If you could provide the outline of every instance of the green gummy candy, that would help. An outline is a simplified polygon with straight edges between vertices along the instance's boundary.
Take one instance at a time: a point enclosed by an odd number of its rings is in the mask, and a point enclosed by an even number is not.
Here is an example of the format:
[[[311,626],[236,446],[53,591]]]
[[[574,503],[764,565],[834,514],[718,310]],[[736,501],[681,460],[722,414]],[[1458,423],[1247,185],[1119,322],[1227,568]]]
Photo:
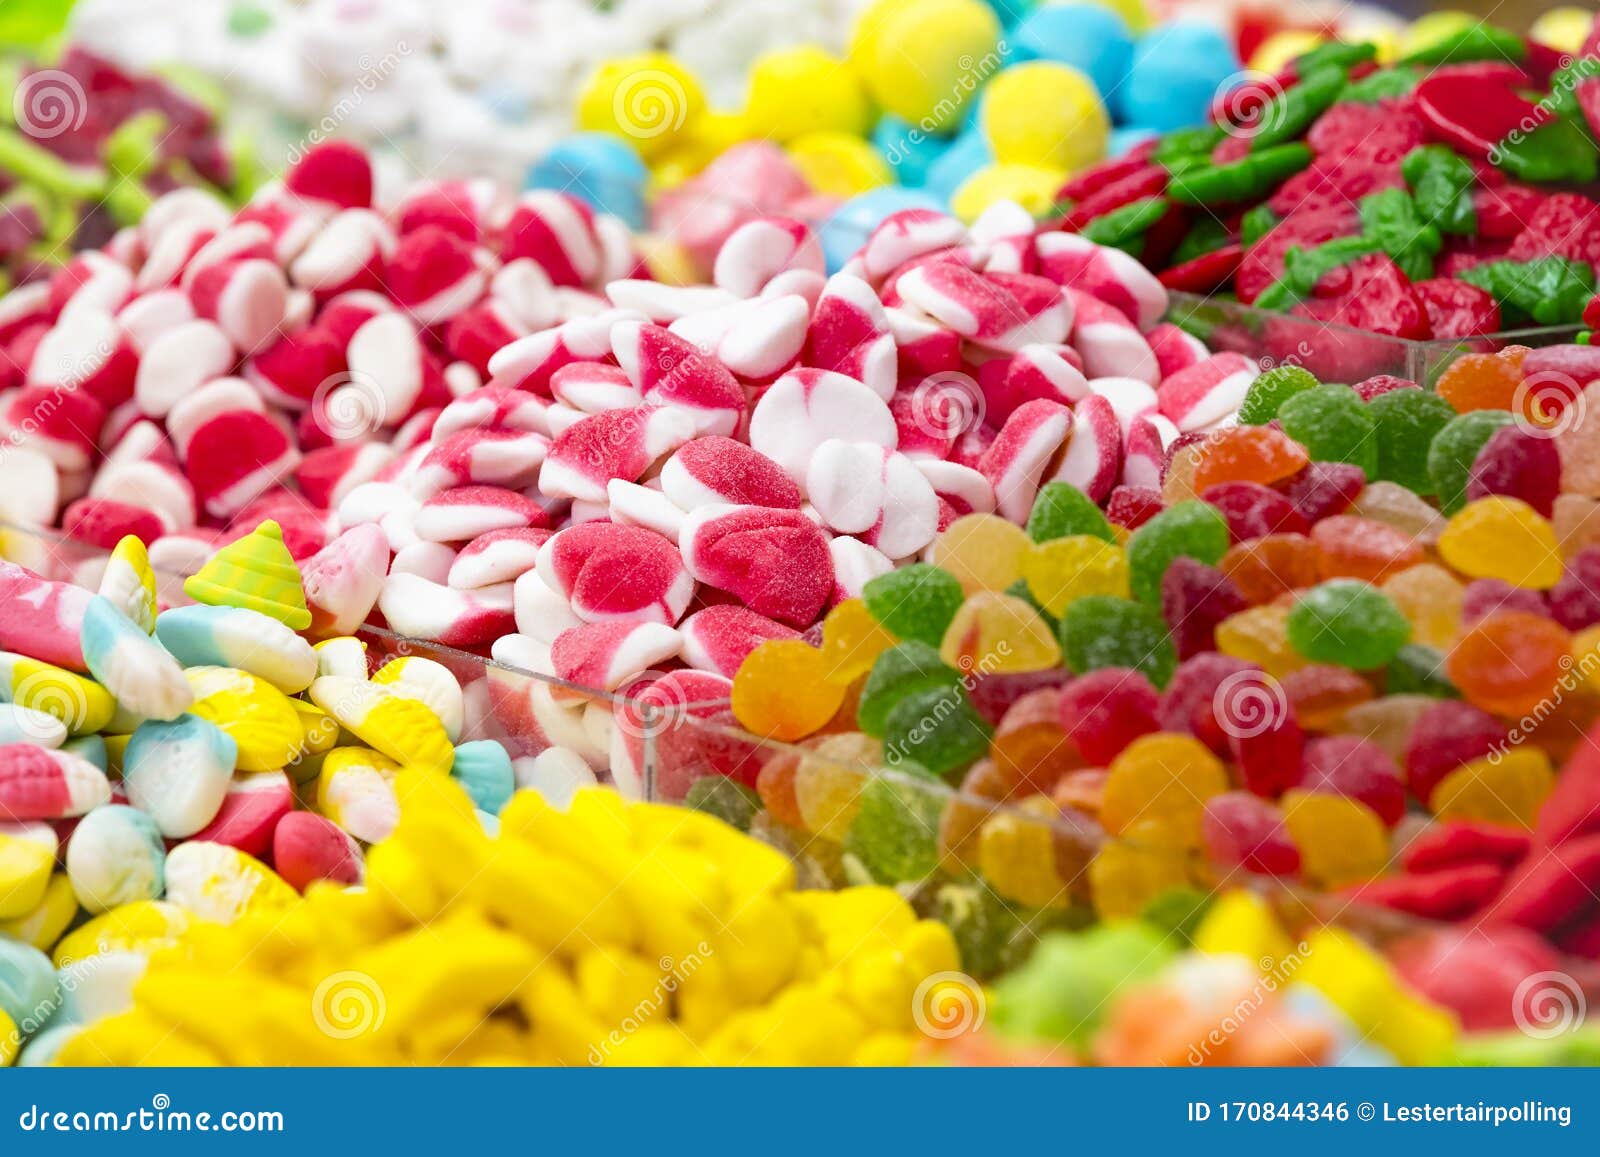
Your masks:
[[[1040,489],[1027,521],[1026,532],[1034,542],[1043,542],[1068,536],[1091,535],[1113,543],[1117,540],[1110,524],[1097,504],[1079,489],[1066,482],[1050,482]]]
[[[1409,54],[1401,60],[1401,64],[1457,64],[1476,61],[1502,61],[1510,63],[1520,63],[1526,58],[1528,50],[1526,40],[1509,31],[1483,22],[1477,22]]]
[[[1093,1039],[1113,1003],[1112,996],[1123,987],[1153,975],[1165,968],[1177,949],[1174,940],[1143,921],[1117,921],[1080,933],[1055,932],[1043,936],[1027,963],[996,980],[989,1012],[996,1030],[1006,1038],[1037,1043],[1085,1046]]]
[[[1465,504],[1465,493],[1472,465],[1478,454],[1496,430],[1515,421],[1511,413],[1495,410],[1477,410],[1455,416],[1434,435],[1427,452],[1426,469],[1444,514],[1453,514]]]
[[[1238,422],[1243,425],[1262,425],[1276,417],[1282,404],[1291,397],[1319,385],[1318,379],[1303,367],[1292,365],[1280,365],[1264,371],[1250,385],[1238,413]]]
[[[917,641],[909,641],[888,649],[878,656],[864,683],[857,708],[857,724],[865,734],[880,738],[884,735],[885,723],[892,707],[902,698],[932,689],[960,686],[961,676],[956,670],[944,664],[935,648]]]
[[[987,753],[994,729],[975,711],[963,687],[946,686],[922,691],[902,698],[890,709],[884,724],[884,753],[889,766],[913,764],[940,777],[960,772]]]
[[[1141,526],[1130,536],[1126,547],[1132,593],[1145,604],[1159,606],[1162,578],[1173,560],[1181,556],[1193,558],[1207,565],[1215,565],[1232,544],[1226,520],[1217,508],[1198,500],[1189,500],[1171,505]]]
[[[1107,596],[1094,595],[1079,598],[1069,605],[1060,622],[1059,631],[1063,651],[1069,668],[1079,674],[1106,667],[1122,667],[1141,671],[1156,687],[1165,687],[1177,665],[1176,651],[1164,621],[1154,609],[1131,600]]]
[[[1405,275],[1414,282],[1432,277],[1434,258],[1444,244],[1439,227],[1425,218],[1410,195],[1401,189],[1389,188],[1361,198],[1358,209],[1365,237],[1375,241]]]
[[[1247,248],[1251,247],[1275,227],[1281,220],[1267,205],[1263,204],[1254,207],[1243,214],[1240,225],[1240,242]]]
[[[758,794],[751,789],[723,775],[709,774],[695,780],[689,787],[683,799],[683,806],[713,815],[741,831],[748,831],[755,816],[762,812],[763,804]]]
[[[1429,447],[1437,434],[1457,416],[1454,408],[1440,396],[1427,390],[1402,388],[1383,393],[1367,404],[1367,411],[1375,425],[1377,448],[1377,469],[1370,479],[1395,482],[1422,496],[1435,494],[1436,486],[1427,465]]]
[[[1458,278],[1485,290],[1498,301],[1507,320],[1514,323],[1530,320],[1544,326],[1578,322],[1595,287],[1594,271],[1588,264],[1557,256],[1549,256],[1526,261],[1503,260],[1487,262],[1459,272]]]
[[[869,611],[879,623],[900,639],[921,641],[937,648],[954,616],[964,602],[964,593],[959,581],[950,573],[930,564],[918,563],[897,569],[869,580],[863,587],[862,597]]]
[[[1347,84],[1340,97],[1341,102],[1372,104],[1405,96],[1412,92],[1420,81],[1420,74],[1414,69],[1401,67],[1379,70]]]
[[[1361,467],[1369,478],[1375,477],[1378,466],[1378,448],[1374,421],[1361,397],[1348,385],[1326,384],[1304,391],[1285,401],[1277,415],[1285,432],[1303,445],[1312,460],[1350,463]]]
[[[1324,582],[1300,595],[1287,617],[1287,637],[1294,650],[1312,661],[1363,670],[1383,667],[1392,661],[1410,639],[1410,623],[1387,596],[1370,584],[1357,580],[1341,579]]]
[[[1418,643],[1408,643],[1401,649],[1387,669],[1385,687],[1387,694],[1420,694],[1440,698],[1459,698],[1460,694],[1445,672],[1445,655],[1437,649]]]
[[[1080,235],[1103,246],[1120,248],[1143,236],[1167,212],[1167,202],[1162,197],[1151,197],[1137,200],[1112,210],[1090,221],[1079,230]]]
[[[893,772],[872,774],[859,794],[859,810],[844,840],[844,852],[855,856],[879,882],[890,883],[917,881],[932,875],[938,866],[937,834],[944,805],[950,790],[927,770],[909,763],[900,763]]]

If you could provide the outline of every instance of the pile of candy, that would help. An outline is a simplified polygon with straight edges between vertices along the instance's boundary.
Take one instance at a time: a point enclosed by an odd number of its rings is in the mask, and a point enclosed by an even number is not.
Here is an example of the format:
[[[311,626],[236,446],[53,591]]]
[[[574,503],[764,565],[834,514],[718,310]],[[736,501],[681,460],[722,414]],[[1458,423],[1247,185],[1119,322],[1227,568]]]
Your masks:
[[[80,47],[69,48],[54,64],[13,65],[9,98],[10,118],[0,130],[0,269],[7,285],[50,274],[77,250],[106,245],[118,228],[138,221],[157,196],[181,186],[199,186],[236,202],[248,193],[256,180],[252,161],[236,142],[224,143],[213,107],[161,76],[126,72]]]
[[[1040,490],[1024,530],[993,514],[969,514],[943,530],[922,562],[877,576],[827,615],[817,640],[770,640],[752,650],[733,678],[732,712],[749,731],[803,744],[767,759],[754,752],[732,773],[774,820],[839,844],[876,880],[919,880],[938,869],[978,872],[1009,901],[1039,909],[1090,902],[1103,917],[1138,915],[1167,891],[1244,872],[1290,880],[1424,918],[1521,927],[1576,955],[1600,958],[1592,828],[1600,776],[1592,730],[1600,713],[1600,493],[1596,480],[1600,354],[1571,346],[1462,356],[1429,392],[1395,379],[1330,386],[1288,366],[1260,375],[1246,392],[1237,425],[1176,443],[1158,489],[1122,487],[1103,512],[1083,489],[1055,481]]]
[[[1524,326],[1575,323],[1595,286],[1595,260],[1600,257],[1600,205],[1570,188],[1595,181],[1598,161],[1589,110],[1600,87],[1600,41],[1591,35],[1576,58],[1488,25],[1472,24],[1385,67],[1377,64],[1375,45],[1329,42],[1301,55],[1276,77],[1249,82],[1219,98],[1210,126],[1171,133],[1080,175],[1064,187],[1060,226],[1134,253],[1170,287],[1206,293],[1230,287],[1242,303],[1402,338],[1467,338]]]
[[[227,924],[250,912],[280,915],[316,880],[355,885],[364,879],[364,848],[388,837],[398,820],[402,773],[456,780],[488,824],[520,786],[536,786],[559,804],[595,777],[575,754],[556,748],[516,759],[496,740],[467,738],[494,730],[482,698],[469,697],[449,668],[422,656],[398,656],[370,673],[363,642],[344,636],[312,643],[298,633],[313,622],[300,579],[275,524],[269,522],[219,552],[184,588],[197,603],[157,611],[154,577],[140,541],[129,537],[112,553],[98,593],[40,579],[12,564],[0,564],[7,613],[0,629],[0,820],[0,1014],[0,1050],[34,1036],[45,1057],[64,1039],[52,1029],[93,1016],[143,970],[143,956],[125,951],[130,940],[166,940],[197,920]],[[57,979],[40,954],[54,950],[64,990],[87,986],[51,1023],[36,1011],[40,983],[53,993]],[[88,959],[114,946],[115,958]]]
[[[901,1064],[917,1043],[914,997],[926,979],[958,968],[955,946],[945,926],[918,917],[892,889],[865,887],[832,892],[795,891],[793,865],[778,852],[707,817],[677,808],[625,803],[613,792],[584,791],[561,813],[532,792],[518,792],[502,813],[497,836],[486,835],[466,795],[435,772],[410,766],[399,774],[405,804],[393,836],[371,851],[363,891],[318,887],[272,911],[250,913],[228,926],[194,925],[184,936],[134,919],[74,933],[79,984],[37,1044],[65,1064],[785,1064]],[[60,1004],[57,973],[41,954],[0,941],[0,989],[51,1007]],[[107,979],[126,956],[149,968],[129,998]],[[85,1004],[105,1018],[81,1030],[71,1019]]]

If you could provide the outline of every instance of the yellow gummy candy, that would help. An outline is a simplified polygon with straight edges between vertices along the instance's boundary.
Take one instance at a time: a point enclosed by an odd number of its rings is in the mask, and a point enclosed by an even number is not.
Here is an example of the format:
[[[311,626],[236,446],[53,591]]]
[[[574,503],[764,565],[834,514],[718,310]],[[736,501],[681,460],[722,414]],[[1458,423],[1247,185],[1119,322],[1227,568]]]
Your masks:
[[[1264,898],[1253,892],[1240,888],[1225,892],[1208,907],[1193,935],[1195,949],[1208,954],[1234,954],[1250,960],[1263,972],[1273,972],[1295,947],[1289,936]]]
[[[1165,893],[1189,884],[1188,860],[1180,850],[1110,839],[1097,852],[1087,868],[1095,912],[1103,919],[1133,918],[1142,914],[1150,904]]]
[[[59,966],[67,962],[86,959],[104,952],[130,951],[148,954],[173,943],[191,924],[189,913],[177,905],[166,901],[146,900],[121,905],[89,920],[62,938],[55,947],[54,962]]]
[[[1308,936],[1293,979],[1318,989],[1353,1022],[1358,1030],[1407,1065],[1437,1063],[1453,1042],[1458,1030],[1453,1017],[1446,1011],[1428,1004],[1403,987],[1384,958],[1349,932],[1324,926]]]
[[[1022,574],[1031,593],[1050,614],[1060,616],[1074,600],[1091,595],[1105,595],[1122,598],[1129,597],[1129,571],[1125,553],[1120,547],[1094,536],[1076,534],[1032,545],[1022,559]]]
[[[299,900],[298,893],[271,869],[253,857],[230,846],[192,839],[174,849],[166,860],[167,900],[203,919],[225,924],[251,912],[284,910]]]
[[[600,65],[586,80],[578,93],[576,113],[579,127],[584,130],[611,133],[628,141],[646,159],[659,156],[700,116],[707,102],[695,75],[671,55],[657,51],[613,59]]]
[[[1036,908],[1063,908],[1071,901],[1068,888],[1057,872],[1052,834],[1048,821],[1025,816],[1015,811],[1000,811],[990,816],[981,827],[978,848],[978,867],[985,881],[1002,896],[1017,903]]]
[[[1529,746],[1516,746],[1495,756],[1474,760],[1452,771],[1436,786],[1428,801],[1439,819],[1471,820],[1532,828],[1539,808],[1554,786],[1555,774],[1548,755],[1541,749]]]
[[[1017,597],[992,591],[980,591],[967,599],[952,618],[941,643],[940,656],[947,665],[961,672],[985,675],[1039,671],[1059,666],[1061,659],[1060,645],[1046,620],[1027,602]]]
[[[50,952],[78,914],[79,906],[69,879],[63,871],[51,877],[39,902],[34,908],[14,918],[0,921],[0,937],[7,937],[27,943],[43,951]]]
[[[446,729],[436,714],[418,699],[403,696],[383,685],[336,676],[323,676],[314,681],[308,691],[311,701],[369,746],[407,766],[447,774],[454,760],[453,750]]]
[[[1523,501],[1501,494],[1474,500],[1452,517],[1441,533],[1436,547],[1441,558],[1457,571],[1472,578],[1498,578],[1519,587],[1543,590],[1556,585],[1565,571],[1557,537],[1549,521]]]
[[[1258,665],[1268,674],[1279,680],[1305,666],[1309,662],[1289,645],[1287,634],[1289,608],[1272,603],[1248,609],[1223,620],[1215,629],[1215,641],[1220,652]]]
[[[880,654],[896,644],[894,637],[880,625],[860,598],[843,600],[833,608],[824,619],[821,651],[826,681],[846,686],[868,673]]]
[[[1199,845],[1201,816],[1206,800],[1229,789],[1228,777],[1222,764],[1201,742],[1191,736],[1159,733],[1138,738],[1114,758],[1105,783],[1100,819],[1107,832],[1118,835],[1139,826],[1141,833],[1158,835],[1160,842],[1191,848]]]
[[[1378,815],[1368,806],[1354,799],[1333,794],[1309,793],[1296,789],[1288,791],[1283,798],[1286,827],[1301,853],[1302,871],[1307,880],[1320,887],[1333,888],[1370,879],[1382,871],[1389,858],[1388,833]]]
[[[155,578],[144,542],[135,536],[129,534],[119,541],[110,556],[97,591],[147,634],[154,633],[158,605]]]
[[[235,740],[238,749],[237,766],[240,771],[269,771],[284,768],[300,753],[306,735],[299,713],[288,696],[263,679],[237,668],[195,667],[184,671],[196,697],[189,712],[213,723]]]
[[[969,595],[981,590],[1004,591],[1023,576],[1022,562],[1033,543],[1024,531],[1008,519],[989,513],[973,513],[957,518],[935,539],[929,552],[928,561],[952,574],[960,582],[965,593]]]
[[[198,572],[185,581],[184,592],[198,602],[210,605],[244,607],[267,615],[298,631],[311,626],[311,614],[305,600],[301,574],[283,541],[281,530],[276,522],[266,519],[249,534],[221,548]]]
[[[81,675],[20,654],[0,651],[0,698],[20,706],[48,713],[62,722],[73,736],[100,732],[112,721],[117,709],[116,701],[101,685]]]
[[[43,901],[55,863],[58,841],[54,830],[47,824],[15,824],[0,826],[0,920],[19,918],[32,911]]]

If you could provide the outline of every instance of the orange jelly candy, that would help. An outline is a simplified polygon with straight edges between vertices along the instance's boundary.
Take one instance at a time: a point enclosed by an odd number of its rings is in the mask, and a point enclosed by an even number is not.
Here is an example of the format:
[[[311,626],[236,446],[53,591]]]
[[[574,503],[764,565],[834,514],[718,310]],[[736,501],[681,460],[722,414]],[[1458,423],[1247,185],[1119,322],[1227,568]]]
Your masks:
[[[991,754],[997,765],[1028,791],[1049,793],[1064,774],[1085,766],[1085,761],[1061,725],[1060,710],[1061,688],[1042,688],[1024,695],[1008,708],[996,729],[991,744]]]
[[[1235,544],[1224,555],[1219,566],[1252,605],[1267,603],[1284,594],[1314,585],[1319,581],[1316,549],[1311,539],[1304,535],[1290,533],[1269,535]]]
[[[1510,346],[1497,353],[1464,354],[1456,359],[1440,377],[1435,390],[1460,413],[1483,409],[1508,411],[1513,409],[1517,387],[1522,384],[1521,363],[1529,348],[1521,346]]]
[[[1281,681],[1282,691],[1293,710],[1296,721],[1307,730],[1326,731],[1350,709],[1373,699],[1375,694],[1372,685],[1358,673],[1344,667],[1318,664],[1288,673]]]
[[[1202,493],[1211,486],[1230,481],[1253,482],[1268,485],[1296,474],[1307,465],[1309,459],[1304,447],[1280,430],[1269,426],[1241,426],[1215,433],[1202,444],[1192,480],[1194,491]]]
[[[1312,528],[1311,539],[1316,548],[1318,572],[1322,579],[1353,578],[1375,583],[1424,561],[1424,549],[1412,536],[1384,522],[1348,515],[1339,515],[1323,519]]]
[[[1493,713],[1514,717],[1531,713],[1552,698],[1558,684],[1572,665],[1570,634],[1553,620],[1529,612],[1499,611],[1484,618],[1462,636],[1448,656],[1446,667],[1449,677],[1469,702]]]

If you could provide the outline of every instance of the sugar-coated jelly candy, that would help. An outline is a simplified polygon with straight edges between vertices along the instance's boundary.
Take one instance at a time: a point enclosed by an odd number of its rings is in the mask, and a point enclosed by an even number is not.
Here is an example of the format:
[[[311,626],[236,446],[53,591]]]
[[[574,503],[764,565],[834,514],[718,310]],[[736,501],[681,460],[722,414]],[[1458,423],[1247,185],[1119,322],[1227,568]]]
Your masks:
[[[1547,432],[1517,424],[1500,427],[1493,433],[1474,459],[1468,477],[1465,496],[1470,500],[1498,494],[1521,499],[1546,518],[1550,517],[1562,489],[1562,463],[1556,440]]]
[[[1371,584],[1351,579],[1338,579],[1323,583],[1300,595],[1288,614],[1286,625],[1289,640],[1297,652],[1311,660],[1365,670],[1385,666],[1410,638],[1410,624],[1388,598]]]
[[[1069,737],[1067,712],[1062,707],[1063,687],[1044,687],[1023,695],[1010,706],[996,726],[988,755],[998,771],[1023,791],[1048,793],[1063,775],[1082,766],[1087,757]]]
[[[1112,761],[1099,817],[1107,832],[1188,849],[1200,845],[1200,823],[1205,801],[1229,789],[1225,767],[1204,745],[1191,736],[1158,733],[1135,739]]]
[[[1311,665],[1290,673],[1281,681],[1282,690],[1297,719],[1308,729],[1319,731],[1328,730],[1349,708],[1372,699],[1376,694],[1370,682],[1348,668],[1332,665]]]
[[[929,550],[928,561],[955,576],[967,594],[982,590],[1003,591],[1022,576],[1022,558],[1032,541],[1025,532],[1007,519],[989,513],[973,513],[957,518],[936,537]]]
[[[1281,492],[1258,482],[1230,481],[1209,486],[1201,492],[1201,499],[1219,510],[1227,521],[1232,539],[1238,543],[1277,533],[1307,533],[1310,528],[1309,522]]]
[[[1554,691],[1571,664],[1569,633],[1551,619],[1518,611],[1501,611],[1485,617],[1462,635],[1448,656],[1446,670],[1451,680],[1469,702],[1490,712],[1515,718],[1536,710]]]
[[[1169,628],[1179,658],[1184,659],[1215,648],[1214,630],[1218,623],[1247,608],[1248,603],[1230,578],[1219,570],[1188,557],[1179,557],[1168,567],[1161,584],[1161,613]]]
[[[1550,794],[1556,779],[1548,754],[1536,747],[1524,744],[1505,750],[1497,750],[1486,756],[1461,765],[1441,779],[1430,796],[1430,804],[1438,818],[1448,820],[1468,820],[1533,828],[1540,806]]]
[[[1237,419],[1241,424],[1262,425],[1277,417],[1284,402],[1296,395],[1319,385],[1317,378],[1303,367],[1292,365],[1279,365],[1264,371],[1251,382],[1239,410]]]
[[[1364,488],[1369,477],[1361,466],[1344,462],[1313,461],[1299,474],[1280,485],[1284,495],[1302,516],[1312,522],[1347,511]]]
[[[1078,488],[1066,482],[1050,482],[1041,488],[1027,520],[1026,532],[1033,541],[1041,543],[1057,538],[1078,535],[1090,535],[1110,542],[1115,540],[1111,527],[1098,505]]]
[[[1278,876],[1295,876],[1300,871],[1300,852],[1290,837],[1281,812],[1275,805],[1249,792],[1228,791],[1207,799],[1202,815],[1202,840],[1207,859],[1214,867],[1225,869],[1237,868],[1249,873]]]
[[[941,643],[940,656],[946,664],[962,672],[981,675],[1042,670],[1058,666],[1061,658],[1060,646],[1049,623],[1030,604],[1019,598],[986,589],[969,596],[952,619]]]
[[[1067,667],[1080,674],[1106,666],[1137,669],[1158,687],[1165,686],[1176,666],[1177,658],[1172,640],[1161,617],[1147,606],[1131,600],[1098,595],[1081,598],[1070,604],[1060,622],[1060,636]]]
[[[1382,871],[1389,857],[1388,836],[1382,821],[1368,806],[1347,796],[1291,790],[1283,798],[1285,824],[1301,855],[1303,877],[1317,887],[1332,888],[1368,880]]]
[[[1367,403],[1368,412],[1374,423],[1377,446],[1377,465],[1371,479],[1397,483],[1420,495],[1432,495],[1437,486],[1427,467],[1428,451],[1434,437],[1456,416],[1456,412],[1446,400],[1429,391],[1407,389],[1385,393]]]
[[[1474,578],[1497,578],[1515,585],[1540,590],[1554,586],[1563,574],[1563,564],[1552,525],[1521,499],[1493,495],[1468,502],[1450,520],[1439,538],[1438,549],[1441,558],[1458,572]]]
[[[844,698],[845,687],[828,679],[828,667],[822,652],[799,640],[771,640],[761,644],[745,658],[734,678],[731,695],[732,709],[741,726],[754,733],[785,741],[799,739],[820,729],[837,711]]]
[[[1513,346],[1495,353],[1463,353],[1440,376],[1435,387],[1438,395],[1460,413],[1483,410],[1508,411],[1514,409],[1513,402],[1517,389],[1522,384],[1521,361],[1526,348]]]
[[[1298,789],[1308,792],[1321,792],[1349,797],[1365,804],[1390,828],[1400,821],[1405,811],[1405,788],[1396,762],[1382,749],[1369,741],[1352,736],[1326,736],[1313,739],[1306,744],[1302,757]]]
[[[1284,432],[1303,446],[1310,458],[1318,461],[1347,463],[1360,467],[1368,478],[1377,476],[1378,446],[1375,422],[1358,394],[1346,385],[1320,385],[1299,393],[1284,402],[1277,415]]]
[[[1190,881],[1189,858],[1186,849],[1113,839],[1102,845],[1089,865],[1088,873],[1095,912],[1104,920],[1131,920],[1142,915],[1152,902],[1174,889],[1186,886]]]
[[[1318,571],[1323,579],[1350,578],[1377,584],[1387,577],[1424,561],[1424,549],[1410,534],[1380,522],[1346,514],[1323,519],[1312,528],[1310,537],[1317,551]]]
[[[961,673],[943,663],[937,650],[924,643],[913,641],[894,645],[879,655],[867,677],[857,707],[857,722],[862,731],[871,736],[882,736],[886,719],[893,706],[903,698],[930,689],[959,686],[962,680]]]
[[[1298,533],[1277,533],[1237,543],[1220,560],[1219,567],[1249,603],[1258,605],[1271,602],[1284,594],[1314,585],[1320,578],[1317,550],[1309,537]]]
[[[1251,607],[1219,623],[1214,632],[1218,650],[1224,654],[1258,666],[1272,676],[1281,679],[1290,672],[1306,665],[1307,661],[1290,643],[1288,632],[1289,607],[1273,604]]]
[[[1052,824],[1059,819],[1045,812],[1045,808],[1054,809],[1046,800],[1029,800],[991,814],[984,820],[978,836],[977,866],[986,885],[1011,902],[1031,908],[1065,908],[1072,899],[1068,886],[1057,870]]]
[[[885,721],[883,742],[885,758],[892,766],[909,762],[940,776],[963,770],[987,752],[993,729],[977,714],[963,688],[946,686],[913,694],[898,701],[891,709]]]
[[[1464,587],[1448,570],[1433,563],[1423,563],[1390,576],[1382,583],[1380,588],[1411,624],[1413,639],[1418,643],[1443,649],[1452,645],[1461,629]]]
[[[1106,667],[1081,675],[1060,691],[1057,698],[1061,726],[1083,757],[1093,764],[1105,767],[1134,740],[1159,729],[1158,717],[1159,697],[1151,682],[1140,671],[1124,668]]]
[[[898,639],[919,641],[938,648],[952,619],[964,600],[962,585],[954,575],[929,564],[917,563],[891,571],[867,581],[862,591],[863,600],[876,619]]]
[[[882,765],[882,748],[876,741],[859,733],[844,732],[821,739],[796,767],[793,788],[796,805],[807,830],[836,843],[843,843],[860,809],[860,795],[869,775]]]
[[[1562,424],[1555,439],[1562,463],[1562,487],[1563,491],[1600,499],[1600,421],[1595,418],[1596,408],[1600,406],[1600,384],[1591,381],[1584,389],[1573,409],[1578,418]]]
[[[895,640],[872,615],[861,599],[846,599],[837,604],[823,620],[821,652],[832,682],[847,686],[871,670],[879,655],[894,645]]]
[[[1405,487],[1393,482],[1379,481],[1366,486],[1347,510],[1349,515],[1385,525],[1408,535],[1424,546],[1433,545],[1445,521],[1430,503]]]
[[[1048,613],[1059,617],[1073,600],[1088,595],[1108,595],[1125,598],[1129,593],[1129,568],[1126,554],[1121,547],[1094,535],[1081,534],[1053,538],[1032,547],[1021,558],[1021,573],[1031,594]]]
[[[1506,743],[1506,726],[1482,709],[1463,702],[1445,701],[1430,706],[1418,718],[1403,757],[1407,781],[1413,795],[1426,806],[1431,806],[1432,792],[1444,778],[1460,766],[1486,756]]]
[[[1512,414],[1495,410],[1476,410],[1456,416],[1434,435],[1427,452],[1427,471],[1441,508],[1447,514],[1453,514],[1464,502],[1473,464],[1481,450],[1497,430],[1514,422]]]
[[[948,790],[940,779],[904,763],[896,776],[875,775],[869,778],[860,791],[859,805],[844,842],[845,852],[856,857],[877,880],[888,883],[920,880],[932,874],[938,864],[937,830]]]
[[[1276,427],[1243,425],[1215,432],[1204,440],[1192,480],[1194,489],[1201,494],[1213,486],[1234,482],[1249,482],[1269,485],[1297,474],[1309,461],[1305,448]]]
[[[1150,606],[1160,602],[1161,580],[1173,559],[1186,556],[1208,565],[1216,564],[1232,544],[1227,522],[1216,508],[1196,499],[1171,506],[1134,532],[1126,545],[1133,596]]]

